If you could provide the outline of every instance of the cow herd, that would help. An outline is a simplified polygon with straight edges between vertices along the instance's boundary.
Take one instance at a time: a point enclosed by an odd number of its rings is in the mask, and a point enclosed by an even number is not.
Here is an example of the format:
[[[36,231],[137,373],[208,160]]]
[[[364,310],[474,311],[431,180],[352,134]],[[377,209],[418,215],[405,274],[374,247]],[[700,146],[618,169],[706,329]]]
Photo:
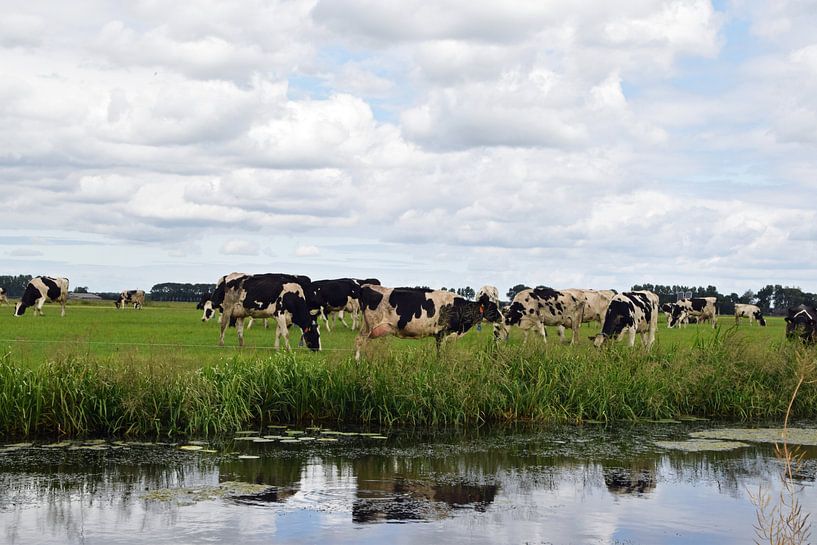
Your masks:
[[[634,345],[636,336],[640,333],[644,346],[650,347],[655,340],[659,311],[666,314],[668,327],[683,327],[691,322],[716,324],[718,317],[717,300],[713,297],[686,298],[660,306],[658,295],[649,291],[617,292],[613,290],[570,289],[558,290],[542,287],[518,291],[509,305],[501,306],[497,288],[490,286],[481,287],[473,301],[449,291],[414,287],[384,288],[376,278],[361,279],[347,278],[312,281],[308,276],[277,273],[251,274],[234,272],[220,277],[213,293],[204,295],[196,308],[203,310],[202,322],[221,312],[219,345],[223,345],[227,326],[235,326],[240,347],[244,344],[244,321],[248,329],[256,318],[273,323],[275,328],[274,346],[278,350],[281,336],[290,350],[288,329],[294,324],[301,330],[301,342],[314,352],[321,349],[319,319],[330,332],[330,316],[334,326],[336,317],[348,328],[359,329],[355,342],[356,360],[370,339],[391,335],[401,338],[434,337],[438,348],[445,338],[457,338],[484,321],[493,324],[494,339],[507,339],[512,326],[520,327],[526,340],[532,329],[547,343],[546,326],[557,326],[560,341],[565,342],[565,330],[570,330],[570,344],[577,343],[581,323],[600,322],[601,332],[590,338],[595,346],[626,337],[630,346]],[[35,315],[41,315],[45,301],[59,303],[64,317],[68,291],[68,278],[37,276],[29,282],[14,311],[14,316],[22,316],[28,307],[34,307]],[[785,318],[787,338],[799,337],[807,343],[817,343],[817,311],[813,306],[802,305],[789,310]],[[747,318],[750,326],[756,322],[761,326],[767,325],[759,307],[747,304],[735,304],[735,321]],[[145,292],[141,290],[122,291],[115,303],[117,310],[128,305],[140,310],[145,302]],[[6,292],[0,288],[0,304],[6,301]],[[345,322],[344,314],[351,315],[351,326]]]

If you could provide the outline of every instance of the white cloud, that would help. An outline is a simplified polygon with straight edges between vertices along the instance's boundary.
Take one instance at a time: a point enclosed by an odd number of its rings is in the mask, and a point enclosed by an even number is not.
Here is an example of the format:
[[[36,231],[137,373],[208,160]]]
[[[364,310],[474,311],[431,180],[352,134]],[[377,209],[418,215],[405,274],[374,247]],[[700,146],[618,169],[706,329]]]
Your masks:
[[[259,250],[257,244],[251,241],[243,240],[229,240],[224,243],[221,248],[221,253],[227,255],[259,255]]]
[[[299,245],[295,250],[294,255],[298,257],[310,257],[320,255],[320,250],[317,246],[313,245]]]

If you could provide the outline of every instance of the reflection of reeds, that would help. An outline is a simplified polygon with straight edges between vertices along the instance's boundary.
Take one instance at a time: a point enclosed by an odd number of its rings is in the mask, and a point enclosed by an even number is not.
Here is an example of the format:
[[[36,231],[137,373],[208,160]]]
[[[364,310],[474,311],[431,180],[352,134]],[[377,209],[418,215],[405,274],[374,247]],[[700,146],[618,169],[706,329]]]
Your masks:
[[[809,543],[811,526],[809,513],[803,513],[798,495],[803,486],[794,482],[794,472],[801,464],[805,453],[797,446],[790,448],[788,441],[788,424],[794,402],[802,385],[806,382],[806,377],[815,375],[815,361],[800,350],[796,355],[798,366],[797,372],[798,380],[789,402],[784,420],[782,443],[775,443],[775,456],[784,464],[784,470],[781,476],[782,488],[775,502],[772,501],[772,495],[763,491],[760,486],[756,495],[750,495],[756,507],[757,522],[755,526],[758,545],[762,543],[772,545],[800,545]]]

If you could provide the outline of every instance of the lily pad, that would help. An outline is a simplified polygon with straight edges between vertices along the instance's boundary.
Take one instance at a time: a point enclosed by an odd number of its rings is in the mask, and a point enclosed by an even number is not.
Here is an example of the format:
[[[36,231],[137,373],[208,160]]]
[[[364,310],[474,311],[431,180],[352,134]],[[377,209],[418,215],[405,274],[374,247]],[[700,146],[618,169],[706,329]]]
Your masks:
[[[199,451],[203,450],[203,446],[197,445],[187,444],[189,445],[183,445],[179,447],[180,450],[191,451]]]
[[[733,450],[739,448],[748,447],[749,445],[745,443],[734,441],[726,441],[711,439],[693,439],[685,441],[657,441],[653,444],[662,448],[677,450],[681,450],[687,452],[724,451]]]
[[[240,455],[239,454],[238,459],[249,460],[260,459],[260,456],[254,455]]]
[[[733,441],[743,441],[767,443],[781,443],[783,440],[783,434],[784,430],[781,428],[751,428],[747,429],[741,428],[724,428],[699,431],[690,433],[690,437],[719,439]],[[817,429],[797,428],[788,428],[787,432],[787,443],[793,444],[813,446],[817,446]]]
[[[240,436],[234,438],[234,441],[253,441],[260,438],[259,436]]]

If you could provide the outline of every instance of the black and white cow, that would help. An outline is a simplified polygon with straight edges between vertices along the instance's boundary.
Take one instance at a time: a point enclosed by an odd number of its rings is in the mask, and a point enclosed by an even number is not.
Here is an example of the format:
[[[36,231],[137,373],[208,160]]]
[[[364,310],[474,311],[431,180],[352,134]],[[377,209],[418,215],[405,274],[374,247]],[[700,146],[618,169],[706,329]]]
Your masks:
[[[16,304],[14,316],[22,316],[28,307],[34,307],[35,315],[43,315],[42,308],[46,301],[60,303],[61,307],[61,316],[65,316],[65,306],[68,295],[69,281],[65,278],[58,277],[36,276],[27,285],[20,301]]]
[[[220,305],[214,307],[212,300],[214,293],[204,293],[195,307],[203,311],[201,322],[207,322],[223,310]],[[249,276],[245,273],[234,272],[224,276],[220,277],[216,284],[217,288],[223,284],[228,277],[232,279]],[[247,320],[246,329],[251,329],[255,319],[251,317]],[[263,324],[266,330],[269,326],[268,321],[265,317]],[[231,327],[234,326],[234,319],[230,324]]]
[[[596,347],[600,347],[608,340],[619,340],[626,332],[628,336],[628,346],[634,346],[636,334],[640,332],[644,346],[651,347],[655,339],[659,308],[659,298],[655,293],[648,291],[632,291],[617,294],[612,298],[605,314],[601,333],[590,338]]]
[[[126,305],[132,305],[134,309],[140,309],[143,307],[145,300],[145,292],[142,290],[128,290],[120,293],[119,297],[114,303],[117,309],[123,308]]]
[[[7,294],[5,289],[1,287],[0,288],[0,305],[3,305],[8,303]]]
[[[690,299],[685,298],[673,303],[672,310],[670,317],[669,328],[683,323],[690,318],[694,317],[699,324],[705,321],[711,321],[712,327],[716,327],[717,317],[717,297],[694,297]]]
[[[817,307],[802,304],[797,307],[788,309],[788,312],[785,318],[786,326],[786,338],[793,339],[798,337],[807,344],[814,344],[817,340]]]
[[[667,327],[670,328],[670,325],[674,303],[665,303],[660,306],[660,311],[665,314],[667,323]]]
[[[349,278],[327,280],[319,280],[311,283],[314,303],[320,306],[320,315],[324,320],[327,331],[331,331],[328,316],[338,312],[340,319],[344,326],[350,327],[345,321],[342,313],[346,311],[352,315],[352,329],[356,329],[360,307],[359,301],[361,281]]]
[[[749,321],[749,326],[753,325],[754,321],[756,320],[760,326],[766,326],[766,322],[762,314],[761,310],[757,305],[747,304],[735,304],[735,317],[736,325],[738,325],[741,317],[747,317]]]
[[[243,347],[243,322],[245,318],[275,318],[277,322],[275,337],[275,348],[279,347],[279,337],[283,335],[289,350],[288,324],[293,323],[301,328],[306,346],[313,351],[320,351],[320,334],[315,314],[310,307],[311,302],[307,295],[311,289],[308,277],[285,274],[266,273],[268,274],[246,275],[225,279],[222,285],[217,287],[212,299],[213,305],[219,303],[222,308],[219,345],[223,345],[225,331],[231,320],[235,319],[239,345]]]
[[[583,315],[583,323],[587,323],[595,321],[601,324],[603,320],[607,307],[615,294],[618,293],[614,290],[606,290],[580,289],[572,288],[570,289],[564,289],[560,291],[572,294],[584,304]]]
[[[527,341],[528,334],[531,329],[535,329],[547,343],[545,326],[563,326],[559,331],[560,341],[564,342],[564,327],[572,330],[570,343],[574,344],[578,338],[579,328],[583,320],[584,302],[571,293],[559,291],[549,288],[524,289],[516,294],[504,317],[504,336],[507,340],[511,325],[518,325],[524,332],[524,340]]]
[[[376,285],[367,284],[361,287],[360,300],[363,322],[355,342],[355,359],[359,361],[361,350],[370,339],[390,335],[402,338],[422,338],[431,336],[435,337],[438,353],[443,339],[450,337],[459,337],[484,319],[490,322],[502,320],[497,305],[484,296],[478,301],[470,301],[449,291],[418,288],[386,288]]]

